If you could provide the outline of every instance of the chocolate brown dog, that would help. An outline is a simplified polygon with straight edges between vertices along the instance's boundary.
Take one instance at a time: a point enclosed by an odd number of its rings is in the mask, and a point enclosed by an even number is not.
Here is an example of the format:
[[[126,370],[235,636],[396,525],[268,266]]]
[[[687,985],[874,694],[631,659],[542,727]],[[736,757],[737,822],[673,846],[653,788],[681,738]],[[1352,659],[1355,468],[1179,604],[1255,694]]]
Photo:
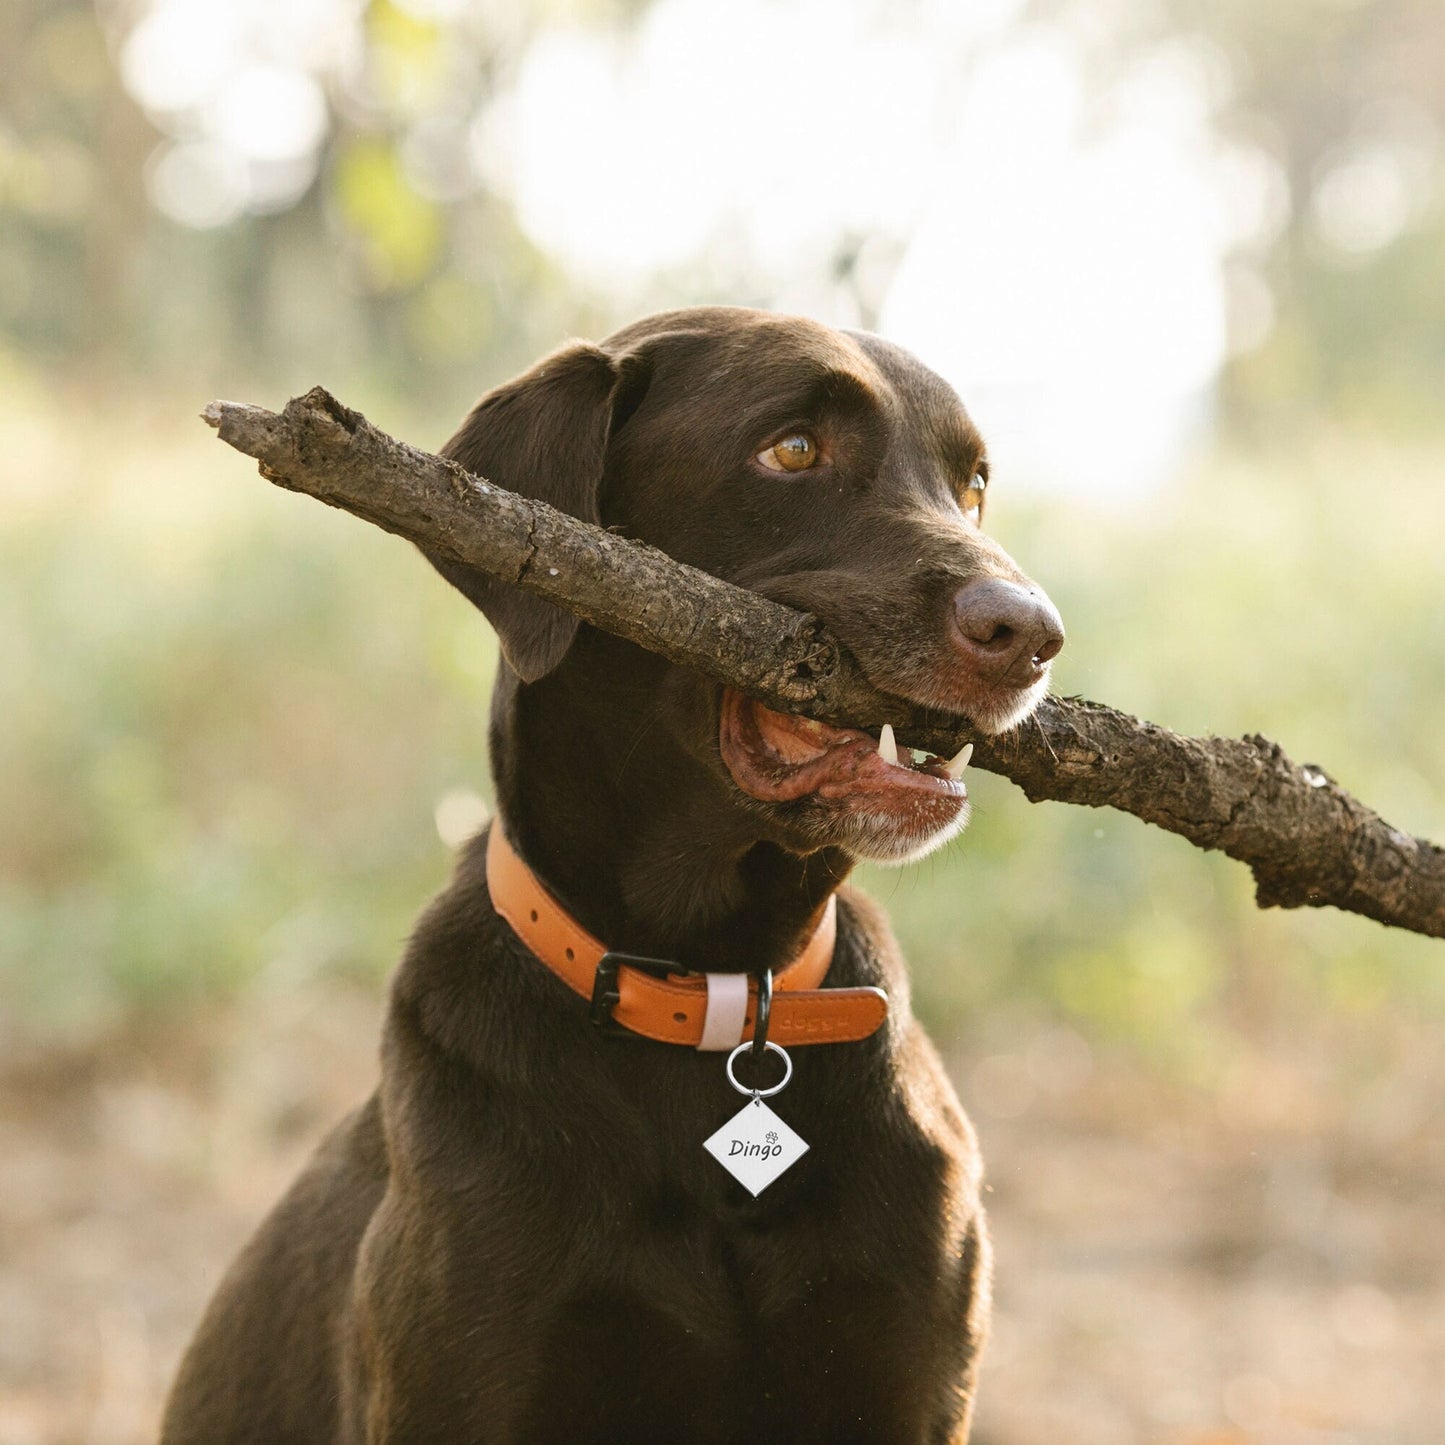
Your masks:
[[[880,910],[840,886],[857,859],[908,861],[959,832],[967,816],[961,761],[892,756],[892,740],[782,715],[462,568],[440,568],[495,624],[504,650],[490,726],[498,819],[528,893],[513,896],[481,837],[420,922],[393,986],[379,1092],[332,1135],[229,1272],[187,1353],[165,1417],[170,1445],[671,1442],[964,1442],[987,1317],[989,1268],[975,1140],[934,1051],[910,1015],[904,967]],[[1038,702],[1063,630],[1050,601],[980,529],[987,473],[982,443],[950,388],[895,345],[789,317],[712,307],[667,313],[628,327],[600,345],[572,344],[482,399],[446,449],[469,470],[655,545],[681,560],[824,618],[879,688],[1003,730]],[[714,1049],[752,1037],[767,1012],[765,969],[777,973],[770,1039],[788,1044],[794,1077],[772,1104],[810,1149],[755,1199],[702,1146],[742,1103]],[[670,961],[676,971],[623,964],[586,1001],[589,935],[608,949]],[[497,909],[523,933],[555,911],[561,933],[531,951]],[[805,953],[827,977],[809,987]]]

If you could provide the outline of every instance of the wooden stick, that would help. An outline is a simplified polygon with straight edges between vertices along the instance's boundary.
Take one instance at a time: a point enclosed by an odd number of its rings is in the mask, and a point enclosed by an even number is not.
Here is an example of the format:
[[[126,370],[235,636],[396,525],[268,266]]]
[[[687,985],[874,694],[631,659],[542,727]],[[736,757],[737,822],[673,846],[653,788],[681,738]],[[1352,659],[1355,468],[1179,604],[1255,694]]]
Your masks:
[[[964,719],[922,709],[875,689],[823,622],[677,562],[654,548],[620,537],[474,477],[455,463],[395,441],[318,387],[288,403],[280,414],[240,403],[214,401],[202,415],[227,443],[259,461],[261,474],[278,485],[313,496],[450,559],[536,593],[593,624],[783,710],[846,726],[873,728],[890,721],[902,743],[950,756],[967,740],[976,743],[973,764],[1012,779],[1030,799],[1115,807],[1250,866],[1260,907],[1332,906],[1423,934],[1445,938],[1445,849],[1391,827],[1316,767],[1296,765],[1277,744],[1257,735],[1238,740],[1190,738],[1086,700],[1050,698],[1018,730],[990,739],[975,732]]]

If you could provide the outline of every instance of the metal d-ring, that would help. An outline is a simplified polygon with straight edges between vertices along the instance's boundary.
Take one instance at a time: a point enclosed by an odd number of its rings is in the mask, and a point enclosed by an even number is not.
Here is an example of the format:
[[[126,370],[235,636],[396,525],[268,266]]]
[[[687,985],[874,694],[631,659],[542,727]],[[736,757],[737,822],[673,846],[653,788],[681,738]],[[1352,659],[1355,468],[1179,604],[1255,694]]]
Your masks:
[[[767,1047],[773,989],[773,981],[771,969],[763,969],[757,975],[758,984],[757,991],[754,1033],[751,1042],[751,1056],[755,1063],[761,1060]]]
[[[753,1048],[751,1041],[745,1041],[732,1050],[728,1058],[726,1069],[728,1080],[737,1091],[755,1098],[772,1097],[786,1087],[790,1080],[793,1069],[792,1061],[787,1052],[782,1046],[769,1042],[765,1046],[766,1050],[778,1054],[784,1062],[785,1070],[782,1080],[776,1085],[766,1089],[761,1089],[746,1087],[739,1082],[734,1072],[734,1063],[740,1054]]]

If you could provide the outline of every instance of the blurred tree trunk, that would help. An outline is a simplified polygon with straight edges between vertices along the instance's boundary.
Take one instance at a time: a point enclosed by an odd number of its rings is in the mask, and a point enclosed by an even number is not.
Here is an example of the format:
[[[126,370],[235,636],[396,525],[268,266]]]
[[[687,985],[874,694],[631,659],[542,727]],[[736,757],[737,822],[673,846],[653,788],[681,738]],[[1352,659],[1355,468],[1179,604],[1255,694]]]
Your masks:
[[[105,68],[106,84],[98,99],[94,148],[95,195],[86,219],[84,279],[86,333],[79,348],[87,371],[99,380],[112,378],[126,353],[132,332],[130,312],[135,292],[135,271],[150,218],[144,186],[145,162],[160,138],[126,91],[114,66]]]

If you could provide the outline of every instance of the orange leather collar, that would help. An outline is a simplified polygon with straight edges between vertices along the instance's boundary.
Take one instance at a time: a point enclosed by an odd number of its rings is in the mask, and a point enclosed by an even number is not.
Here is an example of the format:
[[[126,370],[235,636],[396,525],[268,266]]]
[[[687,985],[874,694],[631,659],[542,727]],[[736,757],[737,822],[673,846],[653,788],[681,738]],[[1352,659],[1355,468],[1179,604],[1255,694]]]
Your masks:
[[[648,1039],[709,1050],[730,1049],[752,1036],[757,983],[738,973],[688,974],[669,964],[649,970],[623,955],[613,955],[554,900],[506,839],[499,819],[493,819],[487,846],[487,880],[494,908],[538,959],[579,995],[593,1002],[594,1022],[612,1022]],[[820,988],[832,960],[836,935],[836,898],[830,896],[823,917],[803,951],[775,975],[768,1038],[787,1045],[857,1041],[873,1034],[886,1019],[888,1003],[885,991],[874,987]],[[600,984],[605,984],[611,1006],[599,1015]]]

